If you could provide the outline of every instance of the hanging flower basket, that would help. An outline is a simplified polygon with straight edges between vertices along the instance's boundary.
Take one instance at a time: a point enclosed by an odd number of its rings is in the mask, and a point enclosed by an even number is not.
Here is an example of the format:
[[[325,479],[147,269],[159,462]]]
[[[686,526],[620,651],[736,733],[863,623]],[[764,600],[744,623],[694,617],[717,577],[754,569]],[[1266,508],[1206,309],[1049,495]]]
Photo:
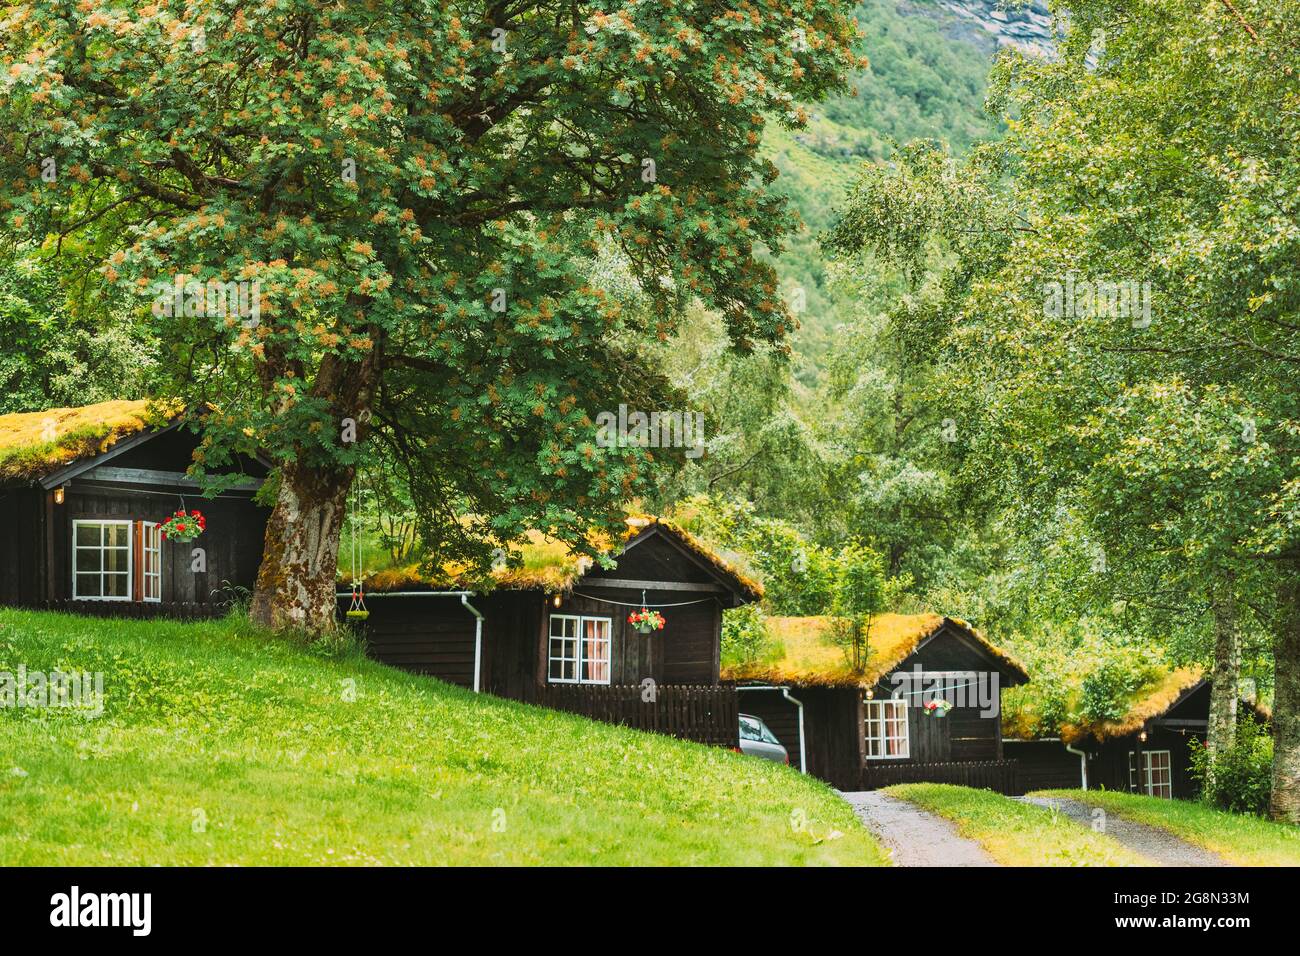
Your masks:
[[[944,717],[953,706],[948,700],[941,698],[927,701],[923,705],[923,710],[926,716]]]
[[[644,607],[639,611],[634,611],[628,616],[628,621],[639,633],[646,634],[665,628],[665,620],[657,611],[653,611]]]
[[[206,530],[206,519],[198,510],[188,511],[183,508],[177,511],[162,524],[160,529],[162,538],[183,542],[189,542],[194,540]]]

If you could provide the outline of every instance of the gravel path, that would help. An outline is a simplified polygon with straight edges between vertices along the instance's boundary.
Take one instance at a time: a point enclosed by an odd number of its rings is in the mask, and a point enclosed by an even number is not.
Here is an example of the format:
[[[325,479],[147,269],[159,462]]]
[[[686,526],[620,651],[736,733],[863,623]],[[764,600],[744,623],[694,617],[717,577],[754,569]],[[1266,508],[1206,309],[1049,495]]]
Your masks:
[[[937,866],[985,867],[998,865],[977,842],[960,836],[951,823],[912,804],[876,791],[840,793],[853,807],[860,818],[889,852],[895,865],[912,867]]]
[[[1112,813],[1099,818],[1104,821],[1104,833],[1129,848],[1164,866],[1220,867],[1232,865],[1216,854],[1186,842],[1168,831],[1122,818]],[[1094,807],[1074,800],[1044,797],[1023,797],[1023,801],[1050,808],[1055,807],[1062,814],[1087,827],[1092,827],[1094,820]]]

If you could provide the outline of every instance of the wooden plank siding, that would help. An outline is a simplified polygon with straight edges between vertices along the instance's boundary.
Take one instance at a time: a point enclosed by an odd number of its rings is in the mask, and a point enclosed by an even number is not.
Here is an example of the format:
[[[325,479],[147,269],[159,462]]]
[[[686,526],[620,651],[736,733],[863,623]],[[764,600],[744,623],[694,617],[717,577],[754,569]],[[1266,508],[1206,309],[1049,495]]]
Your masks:
[[[1065,744],[1058,740],[1031,740],[1025,741],[1008,739],[1004,743],[1004,750],[1008,758],[1017,760],[1020,766],[1019,779],[1022,792],[1045,789],[1077,789],[1082,787],[1082,770],[1079,756],[1065,751]]]
[[[705,744],[733,748],[738,745],[738,710],[736,688],[731,685],[664,685],[655,687],[655,700],[647,701],[640,685],[600,685],[550,684],[542,692],[536,702],[544,706],[631,728],[664,734]]]
[[[924,763],[887,761],[868,763],[863,770],[860,790],[876,789],[897,784],[918,782],[945,783],[990,790],[1009,795],[1022,793],[1018,777],[1018,762],[1014,760]]]

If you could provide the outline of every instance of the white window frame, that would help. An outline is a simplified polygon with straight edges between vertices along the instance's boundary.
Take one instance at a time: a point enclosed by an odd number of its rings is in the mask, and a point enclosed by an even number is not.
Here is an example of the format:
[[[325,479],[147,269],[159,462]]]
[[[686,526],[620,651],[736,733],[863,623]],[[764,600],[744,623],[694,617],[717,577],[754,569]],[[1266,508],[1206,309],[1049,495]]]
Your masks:
[[[599,685],[610,685],[612,675],[612,665],[613,629],[612,618],[587,615],[552,614],[548,626],[548,636],[547,661],[548,665],[547,682],[552,683]],[[606,647],[605,668],[606,678],[601,680],[583,678],[589,660],[585,657],[587,640],[583,635],[584,625],[588,620],[604,625],[606,637],[604,642]],[[577,644],[576,657],[556,656],[554,652],[556,639],[563,642],[564,638],[553,634],[554,622],[558,621],[575,621],[574,640]],[[552,665],[557,662],[573,662],[575,678],[552,677]]]
[[[864,752],[866,760],[894,760],[910,758],[910,720],[908,702],[905,698],[889,698],[881,700],[864,700]],[[901,712],[901,735],[890,736],[886,731],[887,719],[885,713],[886,708]],[[901,753],[886,753],[888,740],[896,740],[902,743]],[[877,741],[882,752],[878,754],[871,754],[872,741]],[[880,732],[872,734],[873,728]]]
[[[72,524],[72,545],[71,560],[72,594],[73,600],[93,600],[131,602],[134,597],[134,535],[133,522],[129,520],[105,519],[73,519]],[[103,594],[105,573],[103,566],[103,554],[104,550],[102,529],[100,537],[100,544],[96,546],[81,546],[78,542],[78,529],[83,526],[94,526],[102,528],[109,526],[119,526],[127,528],[127,565],[126,569],[127,583],[126,596],[107,596]],[[100,551],[101,557],[99,574],[100,582],[100,596],[80,595],[77,589],[79,575],[89,575],[97,572],[79,572],[77,566],[77,554],[79,550]],[[121,572],[106,572],[119,576]]]
[[[141,556],[142,600],[148,603],[162,603],[162,566],[163,554],[161,532],[161,524],[154,522],[141,522],[141,536],[142,552]],[[155,572],[149,572],[149,559],[152,554],[156,558]],[[156,583],[156,596],[149,596],[151,580]],[[151,546],[151,534],[157,546]]]
[[[1143,766],[1142,771],[1143,785],[1140,792],[1150,796],[1168,799],[1173,799],[1173,771],[1171,750],[1142,750]],[[1156,768],[1152,766],[1151,755],[1163,755],[1166,763],[1162,769],[1167,773],[1167,782],[1159,785],[1162,790],[1167,789],[1167,793],[1158,793],[1154,792],[1155,785],[1153,781],[1153,775]],[[1130,788],[1136,790],[1138,773],[1136,755],[1137,751],[1128,751]]]

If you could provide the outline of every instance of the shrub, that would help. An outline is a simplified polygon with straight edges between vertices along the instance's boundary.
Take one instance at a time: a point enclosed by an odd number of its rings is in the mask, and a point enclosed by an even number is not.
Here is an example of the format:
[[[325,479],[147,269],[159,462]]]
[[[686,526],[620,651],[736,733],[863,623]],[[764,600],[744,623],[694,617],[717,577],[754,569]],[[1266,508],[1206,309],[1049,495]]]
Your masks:
[[[1261,814],[1267,811],[1271,793],[1273,742],[1263,725],[1247,714],[1239,720],[1233,744],[1214,758],[1205,743],[1195,739],[1191,741],[1191,771],[1193,778],[1200,786],[1202,801],[1229,811]]]
[[[735,666],[763,662],[775,649],[764,616],[758,605],[752,604],[724,611],[721,641],[721,653],[724,666]]]
[[[1149,660],[1116,649],[1108,651],[1100,664],[1083,677],[1078,714],[1086,721],[1097,722],[1122,719],[1127,712],[1133,695],[1148,685],[1159,672]]]

